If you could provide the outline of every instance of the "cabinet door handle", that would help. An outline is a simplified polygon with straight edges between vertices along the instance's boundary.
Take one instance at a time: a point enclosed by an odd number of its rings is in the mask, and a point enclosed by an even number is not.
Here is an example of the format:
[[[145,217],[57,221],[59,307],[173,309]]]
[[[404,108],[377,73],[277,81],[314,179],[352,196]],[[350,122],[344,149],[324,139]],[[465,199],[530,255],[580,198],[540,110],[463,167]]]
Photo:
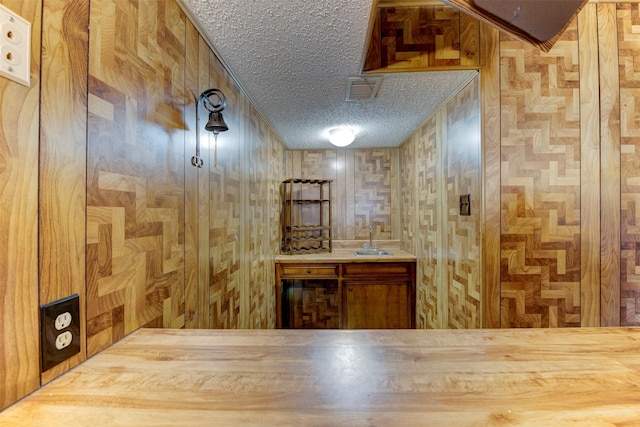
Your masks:
[[[352,292],[353,291],[353,287],[348,287],[348,291]]]

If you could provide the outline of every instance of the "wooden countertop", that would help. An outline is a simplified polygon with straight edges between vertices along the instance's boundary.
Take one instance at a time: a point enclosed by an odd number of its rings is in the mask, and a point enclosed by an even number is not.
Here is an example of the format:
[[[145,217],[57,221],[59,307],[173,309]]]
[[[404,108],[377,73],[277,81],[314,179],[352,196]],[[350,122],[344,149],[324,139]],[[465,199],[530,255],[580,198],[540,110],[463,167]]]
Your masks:
[[[135,332],[0,414],[0,426],[151,426],[342,425],[349,426],[530,425],[636,425],[640,423],[640,328],[586,328],[582,329],[481,330],[394,330],[365,331],[307,330],[179,330],[143,329]]]
[[[416,256],[408,252],[400,249],[398,241],[382,241],[379,243],[380,249],[389,250],[393,255],[371,256],[360,256],[354,255],[354,250],[358,249],[362,249],[362,245],[358,244],[344,243],[347,241],[336,241],[332,252],[298,255],[289,255],[283,254],[279,255],[275,258],[276,263],[315,263],[332,262],[339,263],[346,262],[355,263],[388,262],[416,262]]]

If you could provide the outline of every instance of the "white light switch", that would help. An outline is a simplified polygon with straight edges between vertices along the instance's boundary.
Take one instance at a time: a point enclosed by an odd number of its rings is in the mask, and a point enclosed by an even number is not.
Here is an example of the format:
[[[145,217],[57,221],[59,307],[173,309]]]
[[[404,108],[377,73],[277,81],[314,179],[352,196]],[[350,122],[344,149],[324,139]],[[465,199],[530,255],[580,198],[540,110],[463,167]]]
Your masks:
[[[15,81],[28,87],[30,86],[30,53],[31,31],[31,23],[0,4],[0,75]]]

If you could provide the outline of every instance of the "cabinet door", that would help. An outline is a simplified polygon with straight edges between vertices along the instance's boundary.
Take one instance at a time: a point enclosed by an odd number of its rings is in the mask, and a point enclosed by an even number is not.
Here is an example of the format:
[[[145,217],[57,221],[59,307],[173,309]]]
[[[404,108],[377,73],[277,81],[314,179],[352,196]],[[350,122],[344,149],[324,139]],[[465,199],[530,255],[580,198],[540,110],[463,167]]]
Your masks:
[[[411,328],[410,290],[411,286],[409,282],[389,282],[385,283],[367,282],[345,282],[344,287],[345,320],[344,324],[346,329],[378,329]]]
[[[336,329],[340,327],[340,318],[339,314],[340,302],[337,279],[289,279],[282,281],[283,288],[282,319],[282,327],[294,329]]]

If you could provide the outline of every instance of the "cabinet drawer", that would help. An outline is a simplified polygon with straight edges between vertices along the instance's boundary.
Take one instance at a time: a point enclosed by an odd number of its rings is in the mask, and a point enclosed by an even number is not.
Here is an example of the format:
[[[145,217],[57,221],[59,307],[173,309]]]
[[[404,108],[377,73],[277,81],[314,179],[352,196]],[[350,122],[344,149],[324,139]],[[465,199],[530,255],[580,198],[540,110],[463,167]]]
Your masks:
[[[345,278],[350,277],[369,277],[367,278],[382,276],[394,276],[395,278],[410,277],[412,269],[412,263],[348,263],[343,265],[343,275]]]
[[[321,265],[304,265],[281,265],[281,276],[284,277],[338,277],[338,266],[333,264]]]

